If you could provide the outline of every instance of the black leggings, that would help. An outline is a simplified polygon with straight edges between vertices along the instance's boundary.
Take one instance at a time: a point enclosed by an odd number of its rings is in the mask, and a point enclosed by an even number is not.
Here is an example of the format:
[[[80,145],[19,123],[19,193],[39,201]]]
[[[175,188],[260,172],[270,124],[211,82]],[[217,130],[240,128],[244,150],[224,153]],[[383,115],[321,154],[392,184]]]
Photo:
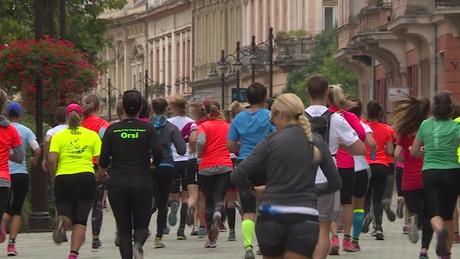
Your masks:
[[[188,161],[177,161],[179,162],[174,162],[174,177],[170,192],[173,193],[178,193],[182,190],[183,191],[188,191],[187,186],[187,177],[186,173],[188,165]]]
[[[9,194],[10,192],[10,188],[8,187],[0,187],[0,212],[2,216],[5,211],[8,201]]]
[[[453,212],[456,205],[457,197],[459,193],[460,173],[460,169],[430,169],[422,171],[424,187],[424,191],[428,200],[428,205],[430,212],[430,218],[437,216],[441,217],[445,220],[453,220]]]
[[[114,186],[109,185],[108,190],[108,196],[117,225],[119,236],[120,244],[119,248],[122,259],[133,259],[132,237],[132,230],[134,227],[134,242],[143,245],[148,237],[148,228],[151,217],[152,202],[153,196],[153,190],[148,188],[141,188]]]
[[[341,177],[342,181],[342,187],[340,191],[341,203],[341,205],[347,205],[347,204],[351,205],[352,203],[352,198],[354,190],[355,175],[354,168],[338,168],[338,171]]]
[[[206,224],[209,230],[211,225],[213,217],[214,212],[218,212],[222,213],[224,206],[223,201],[228,189],[228,185],[230,181],[230,175],[231,171],[221,174],[211,175],[213,176],[202,175],[198,178],[200,187],[204,194],[206,199],[205,214],[206,212]]]
[[[170,167],[158,166],[153,171],[153,191],[155,206],[158,210],[157,221],[157,232],[156,237],[162,238],[163,234],[163,230],[166,226],[167,217],[168,209],[168,199],[172,184],[174,176],[174,168]]]
[[[371,199],[374,209],[374,219],[377,226],[381,226],[382,222],[382,216],[383,212],[382,201],[389,169],[388,167],[382,164],[371,164],[370,166],[372,174],[370,178],[369,187],[366,196],[364,209],[366,214],[370,213]]]
[[[76,173],[78,174],[64,175],[58,175],[55,179],[55,202],[58,213],[71,219],[73,225],[77,224],[86,226],[89,213],[93,202],[96,184],[94,173]]]
[[[417,189],[419,190],[405,191],[404,190],[403,194],[405,202],[410,214],[417,214],[418,223],[418,228],[422,228],[422,248],[428,249],[433,235],[433,231],[430,220],[429,213],[427,197],[425,195],[423,189]]]
[[[404,194],[402,190],[402,180],[403,172],[404,168],[398,167],[396,167],[395,175],[396,183],[397,192],[398,196],[403,196]]]
[[[369,182],[369,175],[370,169],[367,169],[356,172],[355,173],[354,191],[353,193],[354,197],[358,198],[362,198],[365,197],[368,188]]]
[[[5,212],[11,216],[17,215],[21,216],[22,209],[29,187],[29,179],[28,174],[11,174],[11,188],[9,197]]]

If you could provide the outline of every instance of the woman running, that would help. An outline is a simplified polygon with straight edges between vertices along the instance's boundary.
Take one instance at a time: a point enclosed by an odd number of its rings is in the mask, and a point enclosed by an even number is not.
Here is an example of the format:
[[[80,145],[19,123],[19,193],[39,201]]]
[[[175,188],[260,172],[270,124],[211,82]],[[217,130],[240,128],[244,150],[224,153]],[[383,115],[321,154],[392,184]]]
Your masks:
[[[395,122],[394,126],[398,137],[396,142],[395,157],[398,161],[404,161],[404,167],[402,177],[401,188],[403,192],[405,202],[410,214],[410,224],[408,228],[408,237],[411,242],[417,243],[419,238],[418,229],[422,227],[422,244],[419,259],[428,259],[428,250],[433,235],[433,231],[430,222],[428,203],[427,197],[424,193],[423,186],[422,173],[423,159],[414,157],[410,153],[410,149],[421,124],[429,115],[430,111],[430,102],[428,98],[422,97],[416,98],[409,95],[405,95],[402,99],[395,101],[393,115]]]
[[[343,184],[340,193],[342,209],[342,220],[344,237],[342,245],[343,245],[343,251],[350,252],[355,252],[356,250],[351,241],[351,228],[353,220],[353,213],[352,200],[354,188],[355,176],[355,162],[352,155],[344,150],[339,148],[336,154],[336,160],[339,173],[342,179]],[[346,99],[342,89],[337,85],[331,85],[329,88],[329,93],[328,97],[329,101],[329,110],[333,112],[340,113],[355,131],[360,139],[360,140],[364,142],[366,138],[366,133],[357,116],[347,110],[357,105],[356,104]],[[338,255],[340,247],[339,243],[339,239],[337,235],[337,222],[333,222],[331,229],[332,235],[331,248],[330,255]]]
[[[98,159],[101,147],[101,140],[98,134],[81,126],[83,118],[83,112],[81,107],[77,104],[71,104],[66,107],[66,113],[68,128],[54,134],[51,140],[48,158],[48,168],[55,183],[55,191],[54,189],[56,208],[59,216],[56,217],[53,235],[53,239],[56,244],[61,244],[66,238],[66,230],[72,225],[72,230],[69,259],[77,258],[79,250],[84,242],[85,238],[87,219],[93,203],[96,186],[95,174],[93,158]]]
[[[0,114],[0,211],[0,215],[4,215],[8,200],[11,184],[11,179],[8,161],[20,163],[24,160],[24,153],[21,145],[22,143],[21,137],[15,127],[10,123],[6,117]],[[0,243],[4,242],[6,238],[6,223],[2,220],[0,228]],[[4,91],[0,89],[0,113],[2,108],[8,99],[7,95]]]
[[[460,125],[452,119],[454,104],[452,98],[452,93],[448,91],[437,91],[433,98],[431,113],[432,117],[423,121],[418,131],[410,151],[411,156],[423,158],[422,176],[423,178],[423,188],[428,200],[429,215],[432,227],[437,236],[436,254],[443,259],[450,259],[454,233],[453,218],[453,214],[459,192],[458,184],[460,181],[460,165],[458,162],[457,150],[460,142]]]
[[[222,213],[224,208],[223,202],[229,185],[230,174],[234,168],[230,157],[230,153],[226,146],[228,130],[230,126],[222,112],[219,103],[213,100],[209,100],[205,105],[205,113],[210,119],[198,125],[197,133],[198,137],[196,145],[197,154],[202,158],[199,167],[199,185],[205,196],[206,202],[205,210],[206,216],[206,223],[208,231],[208,240],[205,245],[206,248],[213,248],[217,247],[216,242],[219,232],[219,226],[221,222]]]
[[[102,243],[99,238],[100,233],[102,225],[103,217],[103,206],[104,194],[106,187],[106,180],[102,179],[97,179],[96,184],[96,189],[92,206],[92,215],[91,219],[92,225],[92,252],[98,252],[102,247]],[[90,94],[85,97],[83,108],[83,112],[84,118],[82,124],[82,126],[88,129],[92,130],[98,134],[101,139],[102,139],[105,132],[109,125],[107,121],[97,116],[101,108],[100,103],[99,97],[94,94]],[[98,171],[98,162],[95,158],[93,161],[95,171]]]
[[[374,133],[373,136],[377,146],[377,152],[371,154],[369,147],[366,155],[366,159],[371,169],[372,174],[370,178],[369,187],[366,195],[365,204],[365,216],[362,232],[366,234],[369,230],[369,226],[372,221],[372,217],[370,216],[371,200],[374,208],[375,234],[376,240],[384,240],[382,225],[382,220],[383,210],[382,201],[387,178],[389,173],[389,169],[386,155],[393,154],[394,150],[392,133],[388,130],[387,126],[380,122],[379,119],[384,111],[380,104],[375,101],[370,101],[367,106],[368,124]]]
[[[163,159],[163,154],[158,135],[152,124],[137,120],[142,108],[142,97],[139,91],[129,90],[123,94],[123,101],[124,119],[110,126],[104,135],[99,163],[100,167],[99,173],[102,177],[109,166],[108,196],[116,221],[119,234],[119,247],[121,258],[126,259],[139,259],[143,259],[143,246],[149,235],[148,227],[150,223],[153,199],[153,186],[150,168],[152,153],[153,157],[152,162],[154,166],[159,166]],[[132,231],[134,228],[134,237]]]
[[[288,258],[292,259],[311,258],[315,249],[319,233],[318,212],[316,208],[317,194],[333,192],[341,188],[341,180],[329,149],[320,135],[313,135],[308,121],[304,115],[304,106],[300,99],[295,94],[283,94],[274,100],[270,121],[275,125],[277,132],[268,136],[257,145],[248,157],[237,166],[231,177],[232,181],[238,189],[251,192],[258,197],[263,196],[256,225],[256,232],[261,253],[264,258]],[[315,188],[315,180],[318,164],[322,169],[328,181],[323,190]],[[266,186],[257,186],[251,181],[253,174],[264,174],[267,180]]]
[[[20,229],[22,209],[29,187],[29,179],[26,160],[25,159],[20,163],[9,161],[9,166],[11,178],[11,186],[9,198],[5,212],[3,215],[3,226],[10,220],[9,237],[7,252],[7,256],[16,256],[18,253],[15,248],[16,238]],[[41,154],[41,150],[34,134],[32,130],[21,124],[22,106],[17,102],[11,102],[7,105],[6,110],[7,116],[12,125],[16,128],[22,140],[21,150],[25,155],[27,146],[29,146],[33,151],[33,157],[28,162],[29,165],[36,166]]]
[[[172,156],[171,145],[174,144],[177,153],[182,156],[186,151],[186,145],[181,133],[177,127],[171,123],[167,121],[166,117],[168,102],[163,98],[159,98],[152,101],[152,106],[155,116],[150,122],[155,128],[159,136],[161,147],[163,151],[163,162],[158,166],[153,169],[154,201],[158,210],[157,221],[157,231],[154,243],[155,248],[164,248],[165,246],[162,241],[163,231],[167,224],[168,200],[174,176],[174,162]]]
[[[354,179],[354,186],[352,203],[353,207],[353,229],[352,244],[356,251],[360,251],[359,240],[364,219],[364,201],[368,186],[370,175],[371,174],[369,165],[366,160],[365,156],[353,156],[355,165],[354,166],[354,170],[355,174]],[[360,119],[360,122],[365,131],[366,135],[365,143],[369,147],[370,151],[375,153],[378,150],[373,136],[373,131],[364,121],[364,119]],[[359,118],[361,118],[362,112],[362,104],[359,98],[349,96],[348,99],[357,105],[349,110]]]

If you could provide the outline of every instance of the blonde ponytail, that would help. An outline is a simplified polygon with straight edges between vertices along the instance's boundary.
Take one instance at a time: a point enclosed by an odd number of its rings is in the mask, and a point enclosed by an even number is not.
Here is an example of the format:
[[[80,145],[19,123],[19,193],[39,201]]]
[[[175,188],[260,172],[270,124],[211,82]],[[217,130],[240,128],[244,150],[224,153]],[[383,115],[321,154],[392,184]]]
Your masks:
[[[74,109],[67,117],[67,120],[68,128],[73,130],[77,129],[81,125],[83,118],[83,116],[78,114]]]

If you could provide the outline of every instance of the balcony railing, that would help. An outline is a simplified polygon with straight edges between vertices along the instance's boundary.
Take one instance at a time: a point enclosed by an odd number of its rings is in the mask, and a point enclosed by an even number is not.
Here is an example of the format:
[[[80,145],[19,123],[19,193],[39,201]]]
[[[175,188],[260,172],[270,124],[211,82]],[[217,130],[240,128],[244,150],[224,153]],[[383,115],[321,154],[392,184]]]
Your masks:
[[[437,8],[442,7],[440,8],[453,7],[460,7],[460,0],[436,0],[435,3]]]

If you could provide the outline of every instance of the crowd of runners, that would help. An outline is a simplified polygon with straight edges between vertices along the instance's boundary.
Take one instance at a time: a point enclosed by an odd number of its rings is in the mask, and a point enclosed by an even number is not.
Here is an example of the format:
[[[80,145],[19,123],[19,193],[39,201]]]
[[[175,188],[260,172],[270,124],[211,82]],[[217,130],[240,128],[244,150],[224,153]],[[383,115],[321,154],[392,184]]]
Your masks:
[[[177,241],[192,236],[204,238],[204,248],[217,248],[219,233],[228,228],[227,241],[240,241],[244,259],[254,259],[258,252],[264,258],[325,258],[329,255],[359,252],[362,248],[359,242],[361,233],[371,232],[376,240],[385,240],[382,218],[385,213],[391,223],[397,217],[405,219],[402,231],[415,244],[421,239],[419,259],[427,259],[433,234],[437,241],[432,247],[441,259],[450,259],[452,243],[460,243],[457,203],[460,178],[460,109],[448,91],[437,91],[432,99],[403,95],[395,102],[393,112],[389,115],[377,101],[371,101],[364,106],[357,97],[348,95],[337,85],[330,85],[323,75],[314,75],[306,83],[310,106],[305,108],[300,98],[293,94],[281,94],[267,106],[267,91],[264,85],[254,82],[246,90],[247,105],[233,102],[227,114],[217,101],[210,99],[200,103],[190,103],[182,97],[156,98],[149,103],[137,90],[126,91],[117,106],[118,121],[108,122],[98,116],[102,106],[96,94],[87,95],[79,105],[75,103],[58,109],[55,116],[57,125],[46,133],[41,165],[39,161],[42,151],[32,131],[20,123],[23,110],[19,102],[7,102],[6,93],[0,90],[0,113],[6,104],[6,117],[0,114],[0,211],[3,215],[0,230],[0,243],[8,239],[7,256],[19,255],[15,245],[21,223],[21,213],[29,185],[27,162],[50,173],[56,209],[53,238],[56,244],[69,241],[70,248],[69,259],[77,258],[85,237],[88,216],[91,211],[92,251],[97,253],[103,245],[99,237],[103,220],[103,208],[109,203],[117,224],[116,243],[122,259],[143,258],[143,247],[151,235],[156,249],[179,245],[163,242],[163,235],[169,234],[171,226],[177,226]],[[397,191],[396,213],[390,208],[395,184]],[[149,232],[152,217],[156,217],[156,231]],[[33,150],[30,159],[24,157],[28,146]],[[241,230],[235,229],[235,222],[242,219]],[[186,226],[193,228],[190,234],[185,233]],[[253,238],[257,238],[258,248],[254,246]],[[343,233],[342,243],[337,233]]]

